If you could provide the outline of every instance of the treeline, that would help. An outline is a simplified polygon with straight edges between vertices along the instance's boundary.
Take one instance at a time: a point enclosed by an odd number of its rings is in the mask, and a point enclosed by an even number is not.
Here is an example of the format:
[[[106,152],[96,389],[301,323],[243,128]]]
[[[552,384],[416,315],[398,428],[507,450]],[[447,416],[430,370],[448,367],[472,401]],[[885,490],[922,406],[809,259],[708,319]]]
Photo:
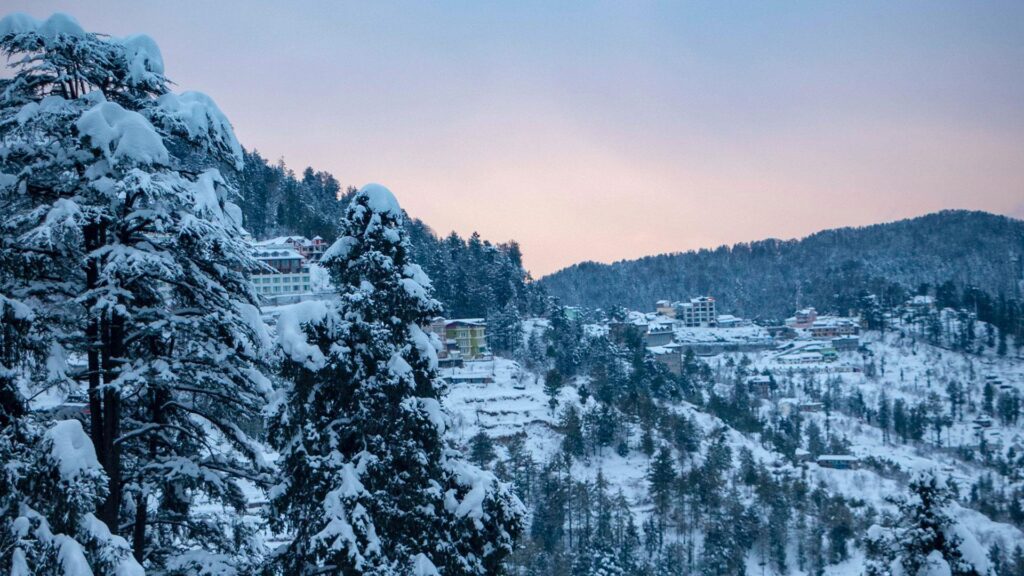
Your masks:
[[[448,317],[492,317],[502,313],[534,314],[542,311],[546,300],[544,290],[535,283],[523,266],[521,249],[516,242],[492,243],[475,233],[465,240],[454,232],[443,238],[438,237],[428,225],[417,219],[407,218],[405,225],[412,243],[414,258],[433,281],[436,298],[441,301]],[[307,167],[299,176],[281,161],[271,164],[257,152],[245,152],[244,166],[238,177],[244,227],[257,239],[286,235],[320,236],[330,243],[337,238],[342,216],[356,189],[343,187],[332,174]]]
[[[733,313],[752,318],[777,319],[790,315],[794,309],[807,306],[844,313],[857,307],[862,292],[878,295],[887,304],[900,304],[900,299],[923,283],[938,285],[950,280],[959,291],[971,285],[996,300],[1013,298],[1020,269],[1010,258],[1024,249],[1024,221],[981,212],[945,211],[911,219],[865,227],[828,230],[797,240],[765,240],[683,253],[657,255],[608,265],[589,262],[578,264],[543,278],[541,283],[565,304],[607,308],[621,306],[650,311],[658,299],[681,299],[709,293],[717,298],[720,313]]]

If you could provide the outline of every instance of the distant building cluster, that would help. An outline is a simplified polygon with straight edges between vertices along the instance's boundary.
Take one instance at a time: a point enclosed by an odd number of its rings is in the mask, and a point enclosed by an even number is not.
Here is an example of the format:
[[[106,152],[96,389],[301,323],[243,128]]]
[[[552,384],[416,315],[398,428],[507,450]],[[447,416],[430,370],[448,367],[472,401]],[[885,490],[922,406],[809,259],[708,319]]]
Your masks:
[[[300,236],[285,236],[262,241],[256,243],[255,258],[269,268],[253,274],[252,279],[258,295],[266,299],[275,299],[307,294],[311,291],[310,273],[308,263],[318,261],[326,249],[326,243],[318,235],[311,240]]]
[[[773,351],[772,360],[783,371],[785,366],[802,365],[826,365],[838,362],[841,353],[857,351],[860,346],[859,336],[861,327],[859,318],[820,314],[813,308],[800,309],[778,326],[761,326],[737,316],[718,313],[715,297],[704,295],[681,301],[660,300],[656,302],[654,315],[631,311],[625,319],[608,324],[610,338],[621,340],[630,332],[643,339],[651,355],[675,374],[682,370],[682,356],[689,352],[699,356],[710,356],[723,353]],[[843,371],[842,365],[831,370]],[[761,389],[766,384],[759,382]]]

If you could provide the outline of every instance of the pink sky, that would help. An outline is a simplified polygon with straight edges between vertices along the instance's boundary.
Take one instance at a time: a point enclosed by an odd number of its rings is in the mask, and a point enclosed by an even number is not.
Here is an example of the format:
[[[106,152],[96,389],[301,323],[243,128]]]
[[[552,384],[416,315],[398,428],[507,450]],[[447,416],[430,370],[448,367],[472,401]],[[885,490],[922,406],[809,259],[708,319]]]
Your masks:
[[[474,4],[207,3],[74,2],[6,0],[5,9],[44,17],[56,10],[72,13],[87,29],[119,35],[144,31],[157,39],[176,89],[202,90],[213,96],[232,120],[243,144],[298,171],[308,165],[334,173],[343,184],[383,183],[392,189],[409,213],[424,220],[439,233],[477,231],[492,241],[519,240],[535,277],[582,260],[608,261],[770,237],[797,237],[825,228],[891,220],[948,208],[971,208],[1024,217],[1024,3],[790,4],[772,10],[759,3],[721,8],[630,3],[478,5]]]

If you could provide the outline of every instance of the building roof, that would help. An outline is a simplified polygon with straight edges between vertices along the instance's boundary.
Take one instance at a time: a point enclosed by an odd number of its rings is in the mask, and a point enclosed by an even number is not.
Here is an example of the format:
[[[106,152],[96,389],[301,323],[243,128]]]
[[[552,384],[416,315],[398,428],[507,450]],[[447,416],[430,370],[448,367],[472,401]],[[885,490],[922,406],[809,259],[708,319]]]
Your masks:
[[[464,318],[462,319],[454,319],[446,320],[445,323],[446,327],[454,325],[479,326],[484,327],[486,326],[486,320],[483,318]]]
[[[857,324],[853,319],[844,317],[822,316],[812,323],[811,328],[823,328],[847,326],[853,326]]]
[[[258,249],[255,253],[255,257],[259,260],[271,260],[294,259],[303,259],[303,256],[293,249],[289,248],[275,246],[274,248],[262,249]]]

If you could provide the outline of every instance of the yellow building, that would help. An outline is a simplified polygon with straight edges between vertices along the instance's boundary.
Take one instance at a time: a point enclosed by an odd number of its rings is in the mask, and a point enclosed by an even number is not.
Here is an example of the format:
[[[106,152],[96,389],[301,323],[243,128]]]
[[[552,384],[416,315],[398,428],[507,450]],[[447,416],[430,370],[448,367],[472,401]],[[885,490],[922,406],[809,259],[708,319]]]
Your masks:
[[[445,326],[445,339],[455,341],[463,358],[470,360],[490,355],[486,338],[486,322],[482,319],[458,319],[446,321]]]

